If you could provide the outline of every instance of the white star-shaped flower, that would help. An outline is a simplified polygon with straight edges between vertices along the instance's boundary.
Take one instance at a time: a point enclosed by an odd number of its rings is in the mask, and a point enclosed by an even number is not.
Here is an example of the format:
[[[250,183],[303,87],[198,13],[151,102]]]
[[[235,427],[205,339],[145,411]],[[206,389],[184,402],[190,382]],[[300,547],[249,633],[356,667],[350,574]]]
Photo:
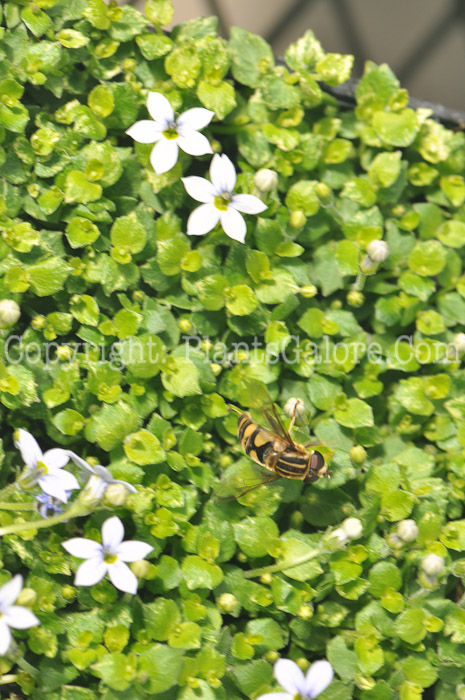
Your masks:
[[[40,623],[36,616],[28,609],[14,604],[20,593],[23,585],[23,580],[21,575],[16,575],[8,582],[0,588],[0,656],[4,655],[10,646],[12,639],[10,628],[21,629],[27,629]]]
[[[329,686],[333,679],[333,670],[331,664],[325,660],[317,661],[311,665],[305,676],[300,668],[294,661],[286,659],[280,659],[275,663],[274,670],[274,674],[278,682],[287,692],[269,693],[259,696],[256,700],[294,700],[298,697],[302,700],[313,700]]]
[[[96,500],[100,501],[109,485],[116,484],[120,484],[124,486],[129,493],[137,493],[137,488],[128,482],[114,478],[110,471],[102,465],[95,465],[93,468],[87,461],[80,457],[72,451],[68,451],[68,454],[71,459],[83,472],[87,477],[90,486]]]
[[[189,195],[194,199],[203,203],[190,214],[187,225],[187,235],[202,235],[212,230],[219,221],[223,229],[229,237],[244,244],[246,233],[246,223],[240,212],[248,214],[259,214],[268,208],[259,198],[249,194],[234,194],[234,189],[236,182],[236,172],[233,164],[226,154],[221,155],[215,154],[210,164],[210,176],[211,182],[204,178],[193,176],[182,178],[183,183]]]
[[[73,556],[87,560],[78,567],[74,581],[75,585],[91,586],[97,583],[108,573],[110,579],[114,586],[120,590],[134,595],[137,591],[138,579],[125,562],[134,562],[144,558],[153,550],[152,546],[140,541],[129,541],[123,542],[124,528],[121,521],[118,517],[114,516],[104,522],[101,530],[102,544],[86,538],[73,538],[61,544]]]
[[[147,103],[147,108],[152,120],[140,120],[127,129],[126,133],[136,141],[143,144],[156,143],[149,156],[152,166],[157,174],[165,173],[175,166],[178,158],[178,147],[190,155],[199,156],[213,153],[209,140],[198,131],[209,124],[214,115],[213,111],[202,108],[193,108],[186,111],[176,119],[170,103],[162,94],[155,92],[149,92]]]
[[[68,503],[68,491],[80,488],[78,481],[72,474],[61,469],[69,462],[68,451],[61,448],[53,448],[43,453],[34,437],[27,430],[20,429],[15,432],[14,438],[15,446],[20,450],[23,461],[27,468],[26,472],[20,477],[19,482],[24,488],[28,488],[37,483],[44,493],[56,498],[61,502]]]

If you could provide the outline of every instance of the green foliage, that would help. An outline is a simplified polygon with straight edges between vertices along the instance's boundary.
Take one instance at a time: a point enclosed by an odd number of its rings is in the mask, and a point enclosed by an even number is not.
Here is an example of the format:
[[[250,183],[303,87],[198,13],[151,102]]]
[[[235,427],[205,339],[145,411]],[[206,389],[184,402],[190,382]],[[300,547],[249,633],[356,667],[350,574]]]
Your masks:
[[[464,641],[465,522],[463,518],[465,423],[464,376],[465,277],[461,252],[465,243],[465,136],[439,125],[426,110],[414,111],[391,69],[368,62],[357,89],[355,110],[343,110],[321,86],[342,84],[350,75],[353,57],[326,52],[310,30],[287,50],[280,66],[264,39],[235,27],[228,42],[218,36],[216,18],[199,18],[163,34],[174,13],[169,0],[146,0],[144,16],[132,7],[94,0],[3,3],[0,78],[0,201],[2,296],[20,304],[21,318],[0,330],[1,487],[5,487],[23,465],[11,438],[15,428],[28,428],[44,448],[65,447],[138,487],[118,509],[130,539],[143,540],[153,547],[146,569],[133,565],[140,579],[138,596],[123,596],[106,580],[89,588],[72,586],[76,562],[64,554],[60,542],[71,536],[98,538],[106,510],[47,529],[30,529],[2,538],[0,585],[19,572],[37,597],[32,605],[42,625],[14,634],[19,655],[2,658],[0,671],[14,690],[37,700],[246,699],[275,690],[271,665],[278,656],[330,659],[337,678],[322,697],[359,700],[458,696],[463,693]],[[278,173],[278,188],[260,195],[268,208],[258,217],[247,215],[246,245],[232,241],[218,228],[199,238],[184,233],[193,205],[179,178],[208,174],[209,157],[194,158],[182,152],[173,170],[157,176],[150,165],[151,145],[134,143],[124,131],[146,115],[147,91],[165,94],[177,113],[202,105],[216,114],[204,132],[216,150],[230,155],[238,173],[236,192],[257,195],[254,172],[266,167]],[[310,485],[284,479],[226,502],[216,496],[227,476],[243,491],[258,478],[236,437],[237,421],[227,404],[248,408],[250,379],[262,380],[280,407],[293,396],[306,407],[296,440],[319,439],[331,476]],[[371,241],[385,239],[390,254],[365,275],[361,270]],[[38,518],[34,511],[0,509],[0,527]],[[431,576],[420,567],[426,554],[436,554],[445,561],[445,570]],[[348,516],[361,520],[361,536],[346,540],[342,524]],[[418,523],[417,537],[404,537],[405,518]]]

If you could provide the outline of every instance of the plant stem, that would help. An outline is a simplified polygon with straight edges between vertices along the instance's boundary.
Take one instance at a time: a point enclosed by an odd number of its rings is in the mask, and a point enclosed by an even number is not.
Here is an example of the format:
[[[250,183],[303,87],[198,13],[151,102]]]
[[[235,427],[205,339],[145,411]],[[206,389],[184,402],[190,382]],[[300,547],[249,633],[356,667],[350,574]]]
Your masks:
[[[17,503],[13,502],[0,502],[0,510],[31,510],[31,511],[36,509],[36,504],[31,502],[30,503],[18,502]]]
[[[255,569],[249,571],[244,574],[245,578],[251,578],[262,575],[266,573],[275,573],[304,564],[322,553],[322,549],[313,550],[303,557],[292,562],[285,562]]]
[[[45,519],[36,520],[9,525],[0,528],[0,536],[19,533],[25,531],[49,527],[69,520],[72,518],[82,516],[89,512],[87,508],[83,508],[82,504],[73,504],[69,510],[52,517]]]

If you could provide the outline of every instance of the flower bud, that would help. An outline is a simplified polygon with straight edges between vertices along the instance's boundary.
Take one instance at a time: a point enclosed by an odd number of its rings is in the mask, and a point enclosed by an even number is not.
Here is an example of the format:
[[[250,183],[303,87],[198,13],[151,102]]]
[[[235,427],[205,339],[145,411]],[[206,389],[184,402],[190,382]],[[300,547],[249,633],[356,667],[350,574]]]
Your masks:
[[[14,325],[19,319],[21,314],[20,308],[16,301],[9,299],[4,299],[0,301],[0,328],[7,328]]]
[[[391,549],[400,550],[404,544],[402,540],[401,540],[396,532],[390,532],[392,533],[388,533],[386,537],[386,541],[388,545]]]
[[[254,183],[258,189],[265,193],[273,190],[277,188],[278,182],[278,175],[275,171],[266,168],[262,168],[255,173],[254,178]]]
[[[302,619],[305,620],[309,620],[313,615],[313,609],[311,605],[307,604],[302,604],[297,611],[297,615]]]
[[[432,577],[439,575],[443,571],[445,563],[443,558],[433,553],[429,553],[422,559],[421,563],[421,567],[427,576]]]
[[[221,613],[230,614],[238,613],[240,609],[240,604],[237,598],[233,594],[229,593],[223,593],[218,597],[217,602],[217,606]]]
[[[272,575],[268,572],[266,572],[260,576],[260,582],[266,585],[267,585],[271,584],[273,579]]]
[[[377,270],[378,265],[370,256],[366,255],[360,264],[360,270],[363,274],[368,275],[372,274]]]
[[[301,229],[306,223],[307,219],[303,211],[299,210],[294,210],[296,211],[292,211],[289,220],[290,226],[295,229]]]
[[[194,327],[194,326],[190,320],[186,318],[181,318],[178,322],[178,326],[182,333],[189,333],[193,331]]]
[[[356,445],[351,448],[349,455],[351,460],[357,464],[362,464],[365,462],[367,455],[366,451],[362,445]]]
[[[351,290],[347,295],[347,301],[349,305],[355,307],[359,307],[363,305],[364,301],[364,295],[360,292],[356,290]]]
[[[302,286],[299,290],[300,295],[304,297],[305,298],[311,298],[315,296],[318,292],[318,290],[316,286],[312,284],[308,285],[306,285]]]
[[[61,590],[62,597],[66,600],[72,600],[75,598],[76,594],[76,590],[73,586],[69,585],[64,585]]]
[[[291,397],[287,401],[284,407],[284,411],[287,416],[291,418],[295,415],[297,419],[304,417],[306,412],[304,403],[302,399],[298,398]]]
[[[35,590],[28,587],[24,587],[21,591],[16,601],[17,604],[22,606],[31,608],[35,603],[37,599],[37,594]]]
[[[330,540],[336,541],[340,544],[342,545],[346,543],[348,538],[348,537],[345,531],[341,528],[337,528],[337,529],[331,532],[330,535]]]
[[[149,561],[142,559],[134,562],[129,565],[131,569],[138,579],[145,579],[150,568],[151,564]]]
[[[320,182],[315,186],[315,191],[322,205],[325,206],[329,205],[332,201],[333,198],[331,188],[330,190],[329,186],[322,182]]]
[[[221,373],[222,369],[221,365],[220,365],[217,363],[210,363],[210,367],[214,375],[217,376]]]
[[[87,507],[92,508],[100,502],[105,492],[107,485],[103,479],[95,474],[91,474],[85,486],[82,488],[78,498],[81,503]]]
[[[459,353],[464,353],[465,351],[465,333],[458,333],[454,336],[453,340],[453,344]]]
[[[66,361],[70,360],[73,354],[71,347],[66,345],[62,345],[57,348],[56,352],[57,358],[61,361]]]
[[[358,539],[362,535],[363,531],[363,526],[361,521],[357,518],[353,517],[349,517],[344,520],[341,527],[348,539]]]
[[[44,316],[42,315],[37,315],[31,320],[31,325],[34,330],[42,330],[46,324],[46,320]]]
[[[406,542],[412,542],[417,538],[419,531],[418,527],[413,519],[407,519],[399,522],[397,526],[397,534],[402,541]]]
[[[104,495],[104,505],[111,505],[116,507],[124,505],[126,501],[129,492],[128,491],[124,484],[118,483],[114,483],[107,486]]]
[[[388,246],[386,242],[382,240],[371,240],[366,249],[369,256],[373,261],[378,263],[382,262],[386,260],[389,254],[389,250]]]

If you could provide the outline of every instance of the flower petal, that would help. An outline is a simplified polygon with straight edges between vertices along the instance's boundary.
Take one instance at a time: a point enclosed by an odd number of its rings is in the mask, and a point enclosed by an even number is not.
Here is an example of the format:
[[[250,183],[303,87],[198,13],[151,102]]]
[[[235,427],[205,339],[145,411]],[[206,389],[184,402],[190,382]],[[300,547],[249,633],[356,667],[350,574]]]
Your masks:
[[[292,696],[287,693],[283,693],[279,692],[277,693],[268,693],[260,696],[255,700],[293,700],[293,696]]]
[[[150,160],[153,168],[158,175],[162,174],[172,169],[176,163],[178,158],[178,148],[176,140],[162,137],[154,147],[151,152],[150,156]]]
[[[154,548],[148,544],[140,541],[125,541],[120,544],[117,551],[117,555],[122,561],[129,562],[134,562],[145,558]]]
[[[2,618],[0,621],[0,656],[4,656],[10,646],[12,640],[12,636],[8,626]]]
[[[124,132],[136,141],[136,142],[145,144],[157,142],[162,137],[163,125],[157,123],[152,120],[141,120],[136,122]]]
[[[326,660],[321,660],[312,664],[307,672],[305,679],[305,695],[313,699],[317,697],[321,693],[329,686],[333,679],[334,673],[331,664]]]
[[[304,694],[303,692],[305,688],[305,678],[303,673],[299,667],[294,661],[286,659],[278,659],[274,666],[274,675],[280,685],[287,691],[293,695],[297,693]]]
[[[147,108],[150,115],[153,119],[164,127],[166,127],[169,123],[174,121],[174,113],[170,103],[166,97],[159,93],[155,92],[149,92],[147,103]]]
[[[119,480],[115,479],[112,483],[116,484],[120,484],[124,485],[128,492],[133,493],[137,493],[138,489],[132,484],[128,482],[121,480]]]
[[[77,585],[91,586],[99,582],[106,574],[108,567],[106,563],[100,558],[92,558],[82,563],[78,568],[75,575],[74,584]]]
[[[22,606],[12,606],[4,613],[5,621],[9,627],[12,627],[16,629],[26,629],[41,623],[31,610]]]
[[[185,152],[193,156],[200,156],[213,153],[210,143],[205,135],[195,131],[193,131],[179,136],[177,142],[180,148]]]
[[[185,131],[183,129],[196,131],[203,128],[209,124],[216,113],[212,111],[204,108],[192,108],[181,114],[177,120],[177,125],[179,132]]]
[[[138,581],[136,576],[124,562],[120,561],[116,561],[115,563],[108,566],[109,577],[114,586],[120,590],[134,595],[137,591]]]
[[[95,558],[99,556],[103,559],[102,549],[102,545],[96,541],[85,538],[77,537],[61,543],[64,548],[74,557],[86,559]]]
[[[23,585],[23,579],[21,575],[17,574],[9,581],[0,588],[0,611],[3,612],[15,602],[19,595],[22,589]]]
[[[241,214],[237,210],[230,206],[229,206],[227,210],[220,213],[220,218],[221,224],[225,232],[229,237],[242,243],[244,243],[246,235],[247,229],[245,221]]]
[[[68,450],[68,455],[75,465],[85,472],[94,473],[94,468],[85,460],[72,451]]]
[[[237,194],[233,196],[231,204],[234,208],[241,212],[248,214],[258,214],[262,212],[268,208],[259,198],[249,194]]]
[[[80,487],[75,477],[71,474],[60,470],[57,470],[40,476],[37,482],[42,491],[47,494],[54,497],[63,503],[68,503],[68,495],[67,491],[78,488]]]
[[[69,461],[70,457],[68,451],[61,448],[54,448],[46,451],[43,455],[42,461],[51,469],[59,469],[65,466]]]
[[[212,204],[203,204],[196,208],[190,215],[187,224],[187,235],[203,235],[213,229],[219,221],[220,215],[220,211]]]
[[[215,154],[212,159],[210,167],[210,177],[214,187],[219,194],[226,192],[230,194],[233,190],[236,182],[236,172],[233,164],[226,154],[219,155]]]
[[[103,546],[112,552],[116,553],[124,537],[124,527],[122,521],[116,516],[108,518],[103,524],[101,530]]]
[[[24,462],[29,468],[34,469],[42,458],[42,451],[34,437],[27,431],[23,429],[19,429],[15,434],[17,437],[14,442],[16,447],[20,450],[21,455]]]
[[[194,199],[203,203],[213,203],[216,193],[212,183],[204,178],[196,176],[189,176],[181,179],[188,194]]]

